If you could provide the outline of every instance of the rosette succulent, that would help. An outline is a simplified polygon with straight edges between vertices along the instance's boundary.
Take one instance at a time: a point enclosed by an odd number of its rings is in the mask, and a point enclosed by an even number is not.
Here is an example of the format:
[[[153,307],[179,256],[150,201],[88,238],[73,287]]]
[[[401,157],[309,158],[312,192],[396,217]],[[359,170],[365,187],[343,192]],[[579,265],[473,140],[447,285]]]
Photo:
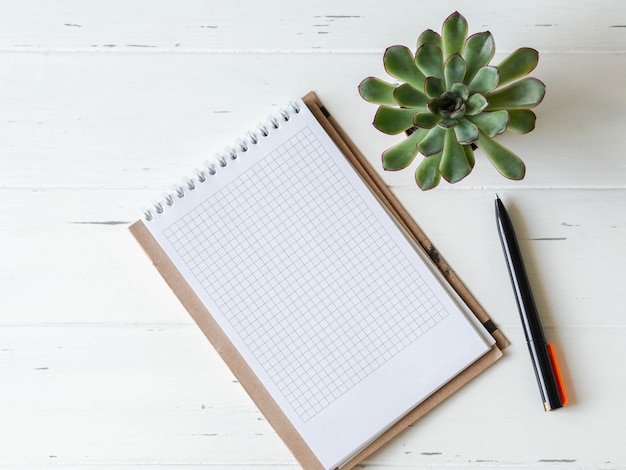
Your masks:
[[[528,48],[517,49],[496,66],[489,64],[495,53],[495,42],[490,32],[477,33],[468,37],[468,22],[456,11],[444,21],[441,34],[428,29],[419,36],[414,55],[407,47],[399,45],[387,48],[383,57],[385,69],[389,75],[402,83],[390,83],[375,77],[365,78],[359,86],[359,92],[366,101],[380,105],[375,115],[373,124],[379,130],[388,134],[406,133],[407,139],[382,153],[383,167],[387,170],[399,170],[408,167],[419,153],[424,156],[415,173],[416,183],[424,190],[437,187],[442,177],[450,183],[457,182],[469,174],[475,164],[474,149],[479,148],[503,176],[517,180],[525,176],[525,165],[519,157],[496,141],[494,137],[508,130],[522,134],[532,131],[535,126],[536,115],[531,109],[541,102],[545,93],[545,85],[536,78],[526,77],[538,64],[538,51]]]

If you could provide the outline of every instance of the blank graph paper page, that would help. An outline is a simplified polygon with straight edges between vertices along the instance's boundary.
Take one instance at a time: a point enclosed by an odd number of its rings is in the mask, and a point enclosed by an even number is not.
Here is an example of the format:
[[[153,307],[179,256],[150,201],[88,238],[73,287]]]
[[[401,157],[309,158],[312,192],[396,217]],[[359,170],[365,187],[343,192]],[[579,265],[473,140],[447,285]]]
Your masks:
[[[441,284],[422,258],[303,104],[299,103],[300,111],[254,144],[212,175],[145,224],[324,466],[330,469],[342,463],[489,349],[490,345]]]

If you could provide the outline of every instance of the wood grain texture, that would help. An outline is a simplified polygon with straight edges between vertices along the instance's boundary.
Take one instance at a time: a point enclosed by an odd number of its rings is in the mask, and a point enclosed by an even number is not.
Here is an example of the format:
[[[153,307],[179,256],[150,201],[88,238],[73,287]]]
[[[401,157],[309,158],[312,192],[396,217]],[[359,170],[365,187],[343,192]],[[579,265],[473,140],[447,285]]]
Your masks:
[[[616,0],[579,3],[574,7],[564,0],[520,2],[485,1],[397,2],[392,5],[366,1],[267,2],[137,1],[5,0],[0,14],[0,293],[0,469],[78,468],[83,469],[296,469],[296,463],[142,253],[126,229],[146,203],[286,100],[314,90],[512,343],[502,361],[361,465],[375,470],[409,468],[626,469],[624,389],[626,274],[626,180],[623,79],[626,75],[626,3]],[[527,136],[504,135],[499,140],[523,157],[529,170],[521,183],[504,180],[478,152],[475,171],[460,183],[423,193],[414,186],[411,171],[391,173],[380,169],[380,153],[399,139],[375,132],[370,124],[376,107],[360,100],[355,86],[367,75],[384,76],[381,53],[389,44],[413,45],[417,34],[427,28],[439,29],[444,18],[457,8],[469,19],[471,32],[491,30],[499,47],[495,62],[520,45],[540,49],[540,65],[533,74],[548,85],[547,99],[537,108],[538,128]],[[506,203],[514,220],[548,338],[556,344],[573,404],[549,415],[541,407],[495,227],[492,202],[496,191]]]
[[[530,46],[546,52],[624,51],[624,28],[626,21],[621,0],[604,0],[597,2],[581,2],[574,7],[566,0],[526,3],[492,0],[421,2],[400,1],[388,6],[375,1],[353,1],[319,0],[315,2],[285,2],[274,0],[264,2],[234,1],[225,3],[190,0],[181,5],[177,2],[140,0],[131,3],[120,0],[97,0],[87,3],[76,0],[41,2],[37,0],[6,0],[3,4],[3,14],[0,20],[0,47],[7,50],[132,51],[148,53],[161,51],[176,52],[217,51],[231,53],[254,51],[291,53],[295,52],[382,51],[387,45],[397,43],[414,45],[418,33],[429,28],[439,31],[444,19],[457,9],[469,19],[471,32],[490,30],[495,36],[499,50],[511,51],[520,46]]]

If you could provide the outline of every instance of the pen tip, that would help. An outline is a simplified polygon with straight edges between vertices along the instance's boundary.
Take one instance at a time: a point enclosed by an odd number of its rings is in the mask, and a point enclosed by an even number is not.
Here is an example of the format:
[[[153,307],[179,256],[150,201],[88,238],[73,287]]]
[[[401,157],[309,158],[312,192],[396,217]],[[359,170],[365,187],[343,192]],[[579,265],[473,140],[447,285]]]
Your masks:
[[[497,193],[495,194],[496,200],[499,200],[499,197]]]

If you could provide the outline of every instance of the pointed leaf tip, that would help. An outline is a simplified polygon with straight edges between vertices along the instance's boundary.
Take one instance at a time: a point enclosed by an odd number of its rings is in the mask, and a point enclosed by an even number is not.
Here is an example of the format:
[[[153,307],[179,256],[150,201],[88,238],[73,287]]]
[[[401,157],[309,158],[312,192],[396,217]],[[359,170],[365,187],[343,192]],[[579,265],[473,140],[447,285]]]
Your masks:
[[[467,64],[466,83],[471,81],[480,68],[489,64],[489,63],[495,54],[495,42],[490,32],[486,31],[486,32],[477,33],[469,37],[466,41],[463,56]]]
[[[400,143],[384,151],[382,155],[383,167],[386,170],[394,171],[403,169],[411,164],[418,152],[417,145],[427,133],[428,130],[418,129],[407,138]]]
[[[525,109],[532,108],[540,104],[545,95],[545,84],[539,80],[533,77],[529,77],[516,82],[506,87],[497,89],[486,96],[489,103],[487,110],[516,109]]]
[[[383,58],[383,62],[387,73],[393,77],[404,81],[411,84],[417,88],[422,88],[425,77],[417,67],[415,63],[413,54],[406,46],[396,45],[386,49]]]
[[[520,180],[524,178],[525,174],[525,166],[522,160],[511,151],[482,132],[480,132],[478,143],[479,148],[483,150],[496,169],[507,178],[515,180]]]
[[[362,98],[366,101],[376,104],[386,104],[391,105],[396,104],[394,97],[395,86],[375,77],[367,77],[358,85],[358,90]]]
[[[439,167],[441,159],[441,151],[440,153],[430,156],[424,158],[416,170],[415,175],[415,179],[417,184],[420,189],[426,191],[435,188],[441,182],[441,175],[439,171]]]
[[[416,113],[416,109],[406,108],[396,108],[383,105],[379,107],[374,117],[374,126],[379,130],[384,133],[393,135],[398,134],[412,127],[413,127],[413,120]]]
[[[447,58],[456,53],[462,53],[468,31],[468,24],[466,19],[457,11],[454,11],[444,22],[442,29],[442,38],[444,58]]]
[[[523,109],[519,110],[509,110],[509,122],[508,129],[516,133],[521,134],[525,134],[531,132],[535,127],[536,117],[535,113],[531,110],[527,109]]]
[[[442,39],[439,33],[436,32],[431,29],[429,29],[422,32],[417,41],[416,48],[418,50],[420,46],[426,43],[431,43],[435,45],[440,48],[442,48]]]
[[[428,77],[436,77],[443,80],[443,57],[441,49],[437,46],[430,43],[425,43],[416,51],[415,58],[415,62],[422,73]]]
[[[498,69],[500,74],[498,86],[501,86],[511,82],[528,74],[535,69],[538,63],[538,51],[531,48],[521,48],[514,51],[499,64]]]

